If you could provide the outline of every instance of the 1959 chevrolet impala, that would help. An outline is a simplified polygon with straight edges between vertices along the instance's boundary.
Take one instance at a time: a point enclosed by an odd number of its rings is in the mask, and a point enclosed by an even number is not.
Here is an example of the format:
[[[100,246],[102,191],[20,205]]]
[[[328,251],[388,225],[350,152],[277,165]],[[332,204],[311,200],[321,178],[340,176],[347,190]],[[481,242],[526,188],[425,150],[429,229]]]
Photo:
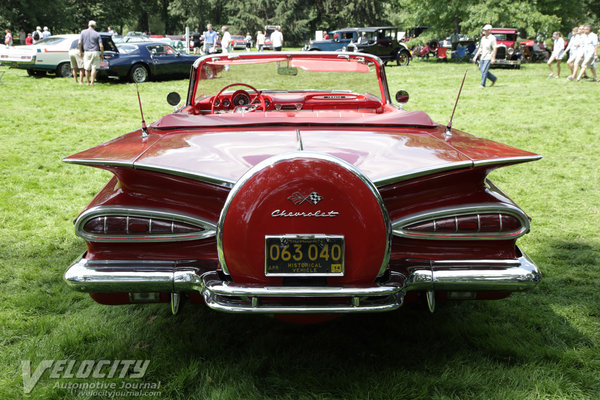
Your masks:
[[[486,177],[496,168],[539,159],[539,155],[478,137],[435,123],[422,111],[408,111],[392,104],[381,59],[362,53],[301,52],[295,53],[211,55],[198,59],[193,66],[185,105],[146,127],[66,158],[65,162],[103,168],[115,174],[75,221],[75,233],[87,241],[87,251],[65,274],[66,283],[103,304],[170,302],[174,314],[183,299],[225,312],[272,314],[290,319],[307,317],[296,315],[392,311],[407,301],[424,301],[432,312],[437,301],[502,298],[535,285],[542,275],[515,241],[530,230],[530,218]],[[407,101],[406,92],[398,91],[397,102]],[[172,105],[180,103],[177,94],[171,94]]]

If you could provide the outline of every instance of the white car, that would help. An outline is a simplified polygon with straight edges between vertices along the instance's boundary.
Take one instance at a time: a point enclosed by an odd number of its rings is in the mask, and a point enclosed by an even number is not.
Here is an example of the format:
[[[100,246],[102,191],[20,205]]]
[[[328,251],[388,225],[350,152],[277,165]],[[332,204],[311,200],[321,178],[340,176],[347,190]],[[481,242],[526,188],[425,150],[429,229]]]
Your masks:
[[[33,45],[23,46],[2,47],[0,50],[0,63],[16,68],[26,69],[29,75],[44,75],[49,72],[61,77],[71,77],[72,73],[70,65],[69,50],[74,42],[79,41],[80,34],[65,34],[63,35],[54,35],[40,41]],[[116,47],[108,34],[101,34],[105,51],[116,51]]]

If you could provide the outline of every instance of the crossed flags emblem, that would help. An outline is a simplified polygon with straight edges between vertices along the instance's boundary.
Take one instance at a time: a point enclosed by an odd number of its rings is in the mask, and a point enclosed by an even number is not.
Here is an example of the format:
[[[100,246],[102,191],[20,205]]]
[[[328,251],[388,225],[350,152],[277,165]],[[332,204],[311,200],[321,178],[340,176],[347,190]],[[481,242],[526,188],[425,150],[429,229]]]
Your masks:
[[[317,192],[313,192],[306,196],[305,196],[298,192],[294,192],[288,199],[291,200],[295,205],[299,205],[306,201],[308,201],[316,205],[319,202],[323,199]]]

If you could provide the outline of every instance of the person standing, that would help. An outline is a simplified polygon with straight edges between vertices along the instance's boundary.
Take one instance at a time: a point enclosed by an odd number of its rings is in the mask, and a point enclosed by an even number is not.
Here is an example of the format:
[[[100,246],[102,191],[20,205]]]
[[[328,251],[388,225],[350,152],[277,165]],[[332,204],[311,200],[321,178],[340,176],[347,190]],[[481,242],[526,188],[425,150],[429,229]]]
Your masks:
[[[481,72],[481,81],[480,88],[485,88],[486,80],[490,79],[492,82],[490,86],[493,86],[498,78],[489,71],[491,64],[495,63],[497,48],[497,42],[495,36],[491,34],[492,25],[486,24],[483,28],[483,35],[481,39],[479,47],[473,59],[473,63],[477,62],[478,57],[481,56],[481,59],[479,63],[479,68]]]
[[[550,70],[549,78],[560,78],[560,65],[563,57],[565,53],[565,43],[561,33],[559,32],[554,32],[552,37],[553,39],[553,50],[551,55],[547,63]],[[557,73],[555,76],[552,66],[552,62],[556,60]]]
[[[8,47],[13,45],[13,37],[11,32],[10,29],[6,29],[5,32],[4,44]]]
[[[251,51],[252,43],[252,38],[249,32],[247,32],[245,39],[245,43],[246,51],[249,52]]]
[[[83,60],[79,48],[79,40],[74,40],[71,45],[69,52],[70,63],[72,71],[73,77],[76,83],[83,84],[84,71],[83,64]]]
[[[451,47],[452,51],[455,51],[457,49],[459,42],[460,38],[458,33],[456,29],[455,29],[451,35],[450,37]]]
[[[218,34],[217,32],[213,30],[212,24],[207,24],[207,31],[204,32],[204,38],[203,51],[205,54],[210,53],[215,53],[216,51],[216,47]]]
[[[51,32],[49,30],[47,26],[45,26],[43,31],[42,34],[43,39],[45,39],[51,36]]]
[[[228,30],[228,26],[222,26],[221,30],[223,35],[221,40],[222,52],[223,54],[227,54],[229,53],[229,49],[231,45],[231,35]]]
[[[578,33],[573,36],[569,44],[570,52],[570,56],[567,62],[568,65],[571,70],[571,74],[566,79],[571,81],[575,79],[578,69],[579,65],[582,60],[583,53],[582,50],[582,39],[584,32],[584,25],[578,27]]]
[[[80,55],[83,57],[87,86],[93,86],[98,68],[103,57],[103,52],[104,50],[101,37],[95,29],[97,24],[94,20],[90,20],[88,24],[88,29],[83,30],[80,36],[79,45]]]
[[[262,52],[264,47],[265,39],[265,34],[262,33],[262,31],[258,31],[257,33],[256,40],[256,44],[258,52]]]
[[[202,49],[201,48],[201,35],[198,28],[195,28],[194,32],[192,35],[192,40],[194,48],[194,54],[200,54]]]
[[[592,25],[585,25],[584,30],[584,34],[581,41],[582,55],[582,68],[576,80],[579,81],[585,73],[587,68],[591,68],[593,75],[593,81],[596,82],[598,81],[596,71],[595,64],[598,58],[598,43],[599,45],[598,37],[592,30]]]
[[[280,27],[276,27],[272,34],[270,35],[270,39],[272,43],[273,49],[273,51],[282,51],[283,37]]]
[[[42,31],[40,26],[37,26],[35,31],[32,34],[32,44],[36,44],[39,41],[43,39]]]
[[[25,44],[27,45],[31,45],[33,44],[33,40],[32,35],[31,33],[27,33],[27,36],[25,40]]]
[[[19,31],[19,44],[21,45],[25,45],[26,43],[26,36],[27,36],[23,28],[22,27]]]
[[[275,30],[271,33],[270,38],[272,45],[273,51],[282,51],[283,37],[280,27],[275,27]]]

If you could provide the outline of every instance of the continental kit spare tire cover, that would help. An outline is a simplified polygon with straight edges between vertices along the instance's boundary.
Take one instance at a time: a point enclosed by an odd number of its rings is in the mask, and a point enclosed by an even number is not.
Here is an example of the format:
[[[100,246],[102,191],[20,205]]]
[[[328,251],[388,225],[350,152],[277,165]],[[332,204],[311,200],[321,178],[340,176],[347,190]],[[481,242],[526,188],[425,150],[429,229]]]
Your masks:
[[[313,266],[324,264],[329,268],[328,259],[333,258],[344,265],[333,264],[332,271],[338,273],[327,275],[327,284],[370,284],[384,271],[389,261],[390,254],[391,226],[388,214],[380,195],[373,183],[352,165],[337,157],[317,153],[295,152],[268,158],[251,169],[235,184],[226,201],[219,220],[217,238],[219,260],[223,271],[237,283],[260,283],[268,285],[278,285],[284,283],[281,275],[274,274],[271,264],[267,267],[266,260],[272,263],[274,259],[278,259],[278,272],[286,272],[290,276],[310,276],[323,271]],[[329,239],[310,241],[312,237],[338,238],[327,245]],[[292,239],[286,249],[287,238],[303,238],[308,244]],[[272,244],[274,240],[283,243],[280,248]]]

